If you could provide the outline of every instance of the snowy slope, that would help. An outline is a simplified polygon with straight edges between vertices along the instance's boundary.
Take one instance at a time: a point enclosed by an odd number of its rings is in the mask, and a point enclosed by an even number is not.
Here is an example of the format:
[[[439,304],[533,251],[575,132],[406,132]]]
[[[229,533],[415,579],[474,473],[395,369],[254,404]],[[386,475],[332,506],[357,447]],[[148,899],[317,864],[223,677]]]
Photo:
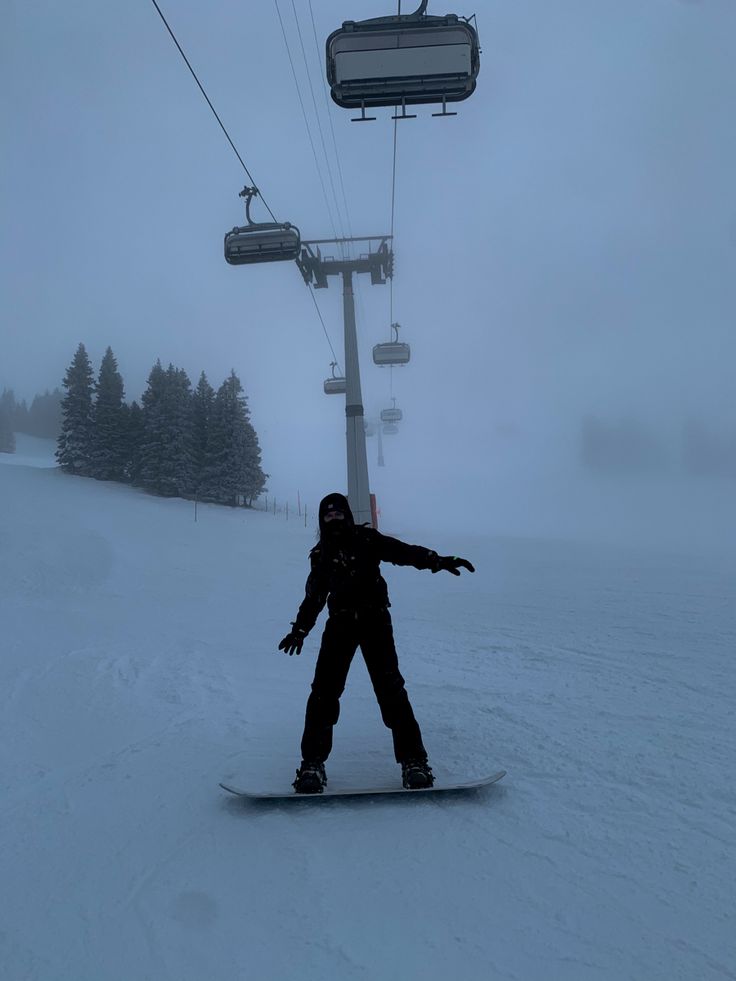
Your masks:
[[[479,572],[462,580],[388,567],[401,664],[437,773],[477,773],[503,765],[509,776],[489,791],[459,797],[377,798],[247,806],[216,786],[224,772],[238,770],[264,782],[291,779],[319,632],[310,636],[301,659],[275,652],[300,600],[314,529],[261,513],[202,507],[194,524],[192,505],[28,465],[0,466],[0,791],[0,977],[9,981],[267,981],[343,979],[692,981],[736,977],[733,904],[736,814],[733,657],[736,646],[733,560],[517,539],[421,540],[426,545],[468,553]],[[335,780],[353,767],[369,778],[394,777],[396,769],[362,663],[355,661],[328,771]]]

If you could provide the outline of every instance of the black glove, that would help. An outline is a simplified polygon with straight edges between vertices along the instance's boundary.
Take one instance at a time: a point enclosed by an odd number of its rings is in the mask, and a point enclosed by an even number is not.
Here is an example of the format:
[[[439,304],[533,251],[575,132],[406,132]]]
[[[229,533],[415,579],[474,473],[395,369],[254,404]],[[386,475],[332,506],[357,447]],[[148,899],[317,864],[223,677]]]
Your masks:
[[[286,651],[290,656],[294,654],[300,655],[306,633],[303,629],[293,626],[292,630],[283,638],[279,644],[278,649]]]
[[[439,571],[447,571],[459,577],[460,573],[460,568],[464,568],[473,573],[475,570],[473,565],[465,559],[454,556],[438,556],[432,569],[433,574]]]

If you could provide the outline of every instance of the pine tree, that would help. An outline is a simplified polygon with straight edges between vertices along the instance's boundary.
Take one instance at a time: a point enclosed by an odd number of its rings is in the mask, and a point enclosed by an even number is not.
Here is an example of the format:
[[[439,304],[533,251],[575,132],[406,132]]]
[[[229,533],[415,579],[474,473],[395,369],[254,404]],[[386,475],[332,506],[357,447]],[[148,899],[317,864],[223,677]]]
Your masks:
[[[142,397],[143,437],[140,445],[139,464],[137,470],[137,480],[143,487],[158,493],[160,482],[160,464],[166,437],[164,418],[163,399],[165,384],[165,373],[158,359],[149,374],[146,390]]]
[[[91,475],[100,480],[122,480],[125,462],[123,398],[124,386],[112,349],[108,346],[102,360],[97,383],[93,415],[94,433],[91,467]]]
[[[194,480],[193,495],[201,498],[206,474],[209,432],[214,406],[215,392],[202,371],[198,384],[192,395],[191,412],[191,451]]]
[[[123,403],[123,480],[135,484],[140,482],[140,473],[142,461],[142,448],[145,436],[145,427],[143,411],[135,400],[129,405]]]
[[[260,450],[256,433],[250,422],[249,411],[240,380],[233,369],[228,379],[220,387],[215,398],[209,435],[203,495],[207,499],[234,506],[242,502],[249,504],[261,491],[265,485],[266,477],[260,466]]]
[[[245,442],[246,456],[243,469],[243,488],[242,492],[247,506],[251,506],[253,501],[259,497],[265,489],[268,476],[262,469],[262,459],[260,446],[257,434],[250,421],[248,410],[245,425],[246,438]]]
[[[61,411],[62,395],[61,391],[57,388],[52,392],[46,390],[44,394],[35,396],[29,410],[24,402],[15,410],[18,419],[17,430],[40,438],[57,439],[61,431],[62,409]]]
[[[71,364],[67,370],[63,383],[66,393],[62,402],[62,427],[57,443],[56,458],[63,470],[71,474],[89,475],[93,445],[93,428],[92,421],[94,385],[92,368],[84,345],[80,343]]]
[[[16,444],[14,432],[14,426],[16,407],[13,391],[5,389],[0,397],[0,453],[14,453],[16,449]]]
[[[193,494],[196,487],[196,481],[192,450],[192,402],[191,383],[185,371],[170,364],[167,370],[164,401],[165,422],[168,433],[161,460],[160,485],[159,493],[169,496],[185,497]]]
[[[185,372],[170,364],[165,373],[158,360],[149,377],[148,387],[143,397],[144,436],[141,452],[140,483],[150,491],[165,496],[186,496],[196,484],[192,459],[191,416],[191,384]]]
[[[31,434],[31,430],[29,418],[29,410],[26,401],[22,400],[20,403],[16,402],[14,412],[14,428],[15,432],[27,434]],[[60,426],[54,436],[56,439],[60,431]]]
[[[201,490],[203,499],[217,503],[234,504],[234,500],[228,498],[227,477],[231,469],[232,445],[231,405],[229,397],[230,391],[226,380],[218,389],[213,403],[208,435],[205,467]]]

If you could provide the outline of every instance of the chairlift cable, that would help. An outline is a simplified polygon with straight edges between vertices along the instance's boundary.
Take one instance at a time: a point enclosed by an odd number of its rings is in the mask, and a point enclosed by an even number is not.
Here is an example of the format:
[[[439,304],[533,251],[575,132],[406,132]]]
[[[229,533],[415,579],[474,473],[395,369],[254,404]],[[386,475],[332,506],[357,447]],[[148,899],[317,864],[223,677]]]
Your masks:
[[[335,351],[330,338],[323,318],[311,285],[307,284],[307,286],[323,329],[324,333],[333,356],[334,361],[338,368],[340,367]]]
[[[156,0],[151,0],[154,6],[168,32],[171,37],[206,101],[222,130],[252,185],[257,186],[255,181],[213,105],[174,33],[159,6]],[[310,286],[309,291],[333,357],[337,360],[333,346],[328,334],[325,323],[315,297]],[[278,221],[259,190],[259,195],[266,209],[273,220]]]
[[[397,124],[398,120],[394,118],[393,145],[392,174],[391,203],[390,233],[393,241],[395,217],[395,201],[396,179],[397,136]],[[390,323],[393,323],[393,274],[390,279]]]
[[[333,124],[327,85],[324,72],[320,71],[327,118],[329,123],[334,150],[346,221],[349,236],[353,237],[352,226],[345,187],[342,168]],[[322,55],[318,39],[312,5],[312,0],[308,0],[318,65],[322,64]]]
[[[397,127],[398,119],[394,117],[392,168],[391,209],[391,215],[390,226],[393,246],[395,210],[396,170],[397,144]],[[392,274],[389,286],[390,314],[390,324],[393,324],[393,276]],[[393,365],[389,365],[390,396],[393,397]],[[401,16],[401,0],[398,0],[398,16]],[[398,111],[398,106],[395,112],[395,117]]]
[[[299,102],[313,155],[318,176],[321,185],[330,222],[335,238],[339,238],[330,206],[328,197],[318,158],[300,89],[299,83],[290,49],[286,32],[279,6],[278,0],[274,0],[275,6],[295,85]]]
[[[279,7],[278,0],[273,0],[276,10],[288,58],[309,140],[327,209],[329,219],[335,238],[339,238],[336,229],[317,155],[302,97],[296,72],[282,16]],[[338,364],[338,359],[336,354],[311,284],[306,284],[334,361]],[[297,18],[297,29],[299,28]]]
[[[256,181],[252,176],[204,88],[163,13],[156,0],[151,0],[154,6],[183,59],[223,132],[252,185],[257,186]],[[260,196],[264,205],[274,222],[278,221],[261,194]]]
[[[312,101],[320,139],[326,165],[328,177],[334,201],[338,224],[342,238],[346,238],[343,222],[328,155],[318,109],[304,43],[296,7],[295,0],[291,0],[291,4],[295,21],[306,74]]]
[[[394,118],[393,143],[392,178],[391,205],[391,220],[390,224],[392,237],[393,239],[394,228],[395,200],[396,166],[397,138],[397,127],[398,119]],[[401,0],[398,0],[398,16],[401,17]],[[395,118],[399,107],[397,105],[395,114]],[[393,323],[393,313],[391,313],[391,320]]]

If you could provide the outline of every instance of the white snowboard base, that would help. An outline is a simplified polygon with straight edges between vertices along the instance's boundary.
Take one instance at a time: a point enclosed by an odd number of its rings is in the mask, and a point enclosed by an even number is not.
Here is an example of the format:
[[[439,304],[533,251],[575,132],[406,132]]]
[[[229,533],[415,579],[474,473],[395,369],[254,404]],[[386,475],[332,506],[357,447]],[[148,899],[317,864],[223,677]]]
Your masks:
[[[504,769],[490,775],[474,779],[457,781],[437,780],[432,787],[413,790],[407,790],[399,784],[386,787],[357,787],[341,786],[339,781],[332,785],[328,777],[328,783],[321,794],[297,794],[292,788],[276,791],[260,791],[256,789],[248,789],[243,785],[236,784],[229,779],[220,782],[220,786],[228,792],[244,798],[266,800],[295,800],[324,799],[329,797],[397,794],[412,795],[471,790],[487,786],[499,780],[507,773]]]

